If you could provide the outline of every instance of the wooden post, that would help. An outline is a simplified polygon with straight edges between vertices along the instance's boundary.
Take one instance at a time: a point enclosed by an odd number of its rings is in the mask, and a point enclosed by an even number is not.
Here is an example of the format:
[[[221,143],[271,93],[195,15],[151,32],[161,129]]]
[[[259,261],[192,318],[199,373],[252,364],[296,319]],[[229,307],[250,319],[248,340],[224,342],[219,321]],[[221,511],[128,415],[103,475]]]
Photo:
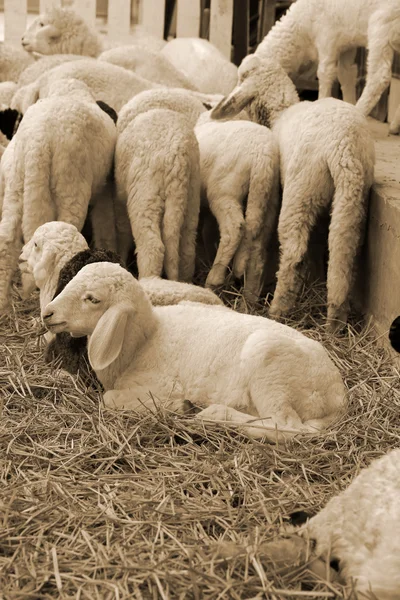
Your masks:
[[[233,15],[233,0],[211,0],[210,25],[210,42],[216,46],[228,60],[231,60],[232,48],[232,37]]]
[[[259,36],[258,42],[261,42],[262,40],[267,34],[275,23],[276,15],[276,0],[263,0],[262,5],[262,11],[260,20],[261,24],[259,30],[260,35]]]
[[[108,7],[108,38],[115,40],[127,38],[130,34],[131,12],[131,4],[130,0],[109,0]]]
[[[60,7],[61,5],[61,0],[40,0],[39,3],[39,10],[40,14],[53,7]]]
[[[200,2],[191,0],[178,0],[177,11],[177,37],[199,37],[200,29]]]
[[[239,66],[243,58],[248,54],[249,38],[249,0],[235,0],[233,22],[233,62]]]
[[[75,0],[70,7],[79,14],[90,26],[95,27],[96,21],[96,0]],[[110,0],[108,4],[112,3]]]
[[[143,0],[142,6],[141,23],[144,29],[158,38],[163,39],[164,29],[165,0]]]
[[[21,38],[26,29],[27,5],[27,0],[4,0],[4,19],[5,41],[22,47],[21,44]]]

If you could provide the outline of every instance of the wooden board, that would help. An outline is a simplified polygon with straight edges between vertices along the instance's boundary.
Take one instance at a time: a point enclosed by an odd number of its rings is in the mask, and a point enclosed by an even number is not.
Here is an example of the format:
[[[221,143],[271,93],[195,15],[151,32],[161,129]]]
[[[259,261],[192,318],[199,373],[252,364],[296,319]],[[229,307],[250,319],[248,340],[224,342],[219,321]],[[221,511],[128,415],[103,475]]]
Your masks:
[[[108,11],[108,37],[112,40],[123,39],[130,35],[131,9],[130,0],[109,0]]]
[[[61,5],[61,0],[40,0],[39,3],[39,12],[42,13],[51,8],[54,6],[60,7]],[[28,7],[29,9],[29,4]]]
[[[26,0],[4,0],[4,21],[5,41],[20,46],[22,36],[26,29],[26,25],[27,7]]]
[[[198,37],[200,32],[200,8],[201,10],[200,2],[193,2],[193,0],[178,0],[177,9],[177,24],[176,31],[177,37]]]
[[[228,60],[231,60],[232,42],[233,7],[234,3],[233,0],[211,0],[210,25],[210,42],[216,46]]]
[[[96,0],[76,0],[72,3],[71,8],[79,14],[89,25],[94,27],[96,22]]]
[[[164,26],[165,4],[165,0],[145,0],[142,2],[141,15],[141,24],[146,31],[161,39],[164,37]]]

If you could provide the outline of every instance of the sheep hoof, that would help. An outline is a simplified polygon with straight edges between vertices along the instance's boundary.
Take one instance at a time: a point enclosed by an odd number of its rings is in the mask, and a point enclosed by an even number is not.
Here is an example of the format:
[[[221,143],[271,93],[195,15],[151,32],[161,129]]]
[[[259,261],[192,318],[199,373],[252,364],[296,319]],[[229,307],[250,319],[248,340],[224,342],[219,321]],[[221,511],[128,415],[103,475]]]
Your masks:
[[[399,135],[400,131],[400,123],[398,123],[392,122],[389,127],[389,134],[395,135]]]
[[[208,288],[213,288],[221,286],[224,284],[225,277],[219,273],[212,270],[211,270],[208,275],[206,280],[205,285]]]

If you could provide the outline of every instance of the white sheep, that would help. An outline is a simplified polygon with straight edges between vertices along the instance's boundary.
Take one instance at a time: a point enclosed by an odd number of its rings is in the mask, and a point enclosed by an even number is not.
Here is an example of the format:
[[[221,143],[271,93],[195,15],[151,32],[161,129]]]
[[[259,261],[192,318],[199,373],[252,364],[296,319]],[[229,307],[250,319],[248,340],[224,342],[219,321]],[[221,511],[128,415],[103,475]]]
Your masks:
[[[275,138],[268,128],[249,121],[232,120],[224,122],[207,122],[194,128],[199,143],[202,198],[208,203],[211,211],[217,220],[220,232],[220,242],[214,262],[206,281],[207,286],[218,286],[223,284],[228,266],[234,257],[233,272],[236,277],[241,277],[246,273],[245,288],[251,296],[258,297],[268,243],[276,226],[279,209],[279,151]],[[246,210],[243,203],[247,196]]]
[[[39,225],[56,219],[69,222],[81,229],[85,220],[90,199],[104,184],[112,165],[116,136],[116,129],[113,121],[98,105],[87,87],[81,82],[74,80],[65,80],[52,85],[49,91],[49,97],[31,107],[26,113],[16,134],[4,152],[1,166],[4,196],[0,234],[0,305],[2,309],[8,304],[9,288],[21,246],[21,236],[26,243],[30,239]],[[103,214],[104,226],[109,228],[113,221]]]
[[[42,75],[49,70],[61,64],[72,61],[85,59],[85,56],[74,54],[52,54],[54,55],[44,56],[37,60],[32,64],[31,64],[22,71],[18,79],[18,87],[29,85],[38,79]]]
[[[296,82],[296,77],[301,71],[301,66],[311,62],[318,62],[319,98],[330,97],[333,83],[337,77],[342,87],[343,100],[356,104],[355,86],[357,77],[357,67],[354,63],[357,47],[362,46],[368,48],[367,75],[366,85],[356,105],[362,113],[367,116],[378,102],[381,95],[390,82],[392,63],[395,50],[400,50],[400,6],[398,0],[354,0],[296,0],[282,18],[275,25],[256,49],[255,54],[261,59],[275,60]],[[338,65],[339,57],[343,53],[343,59]]]
[[[102,100],[117,111],[135,95],[144,90],[160,87],[155,83],[151,82],[128,70],[113,64],[91,58],[87,58],[82,60],[70,61],[52,68],[30,84],[19,88],[12,101],[11,107],[24,114],[28,107],[35,103],[38,99],[45,98],[50,84],[61,79],[76,79],[86,83],[97,100]]]
[[[270,311],[271,316],[279,317],[288,313],[293,307],[301,287],[307,249],[311,232],[320,215],[331,209],[329,236],[329,259],[327,281],[329,327],[334,330],[347,320],[349,301],[357,254],[363,238],[368,197],[374,174],[374,143],[365,117],[352,105],[332,98],[300,103],[294,85],[281,67],[274,63],[248,56],[239,69],[239,85],[229,96],[213,109],[212,116],[216,118],[234,114],[245,107],[253,121],[270,126],[278,140],[281,159],[281,177],[283,188],[282,208],[279,219],[278,232],[281,254],[277,285]]]
[[[26,67],[35,62],[35,60],[31,55],[20,48],[0,41],[0,82],[12,81],[16,83],[20,75]]]
[[[273,442],[299,432],[318,432],[338,418],[344,407],[345,390],[339,372],[320,343],[310,339],[292,328],[262,317],[241,314],[222,306],[211,306],[189,303],[154,308],[137,280],[119,265],[103,262],[84,266],[64,289],[42,312],[42,319],[47,328],[54,333],[68,331],[74,336],[89,335],[88,352],[90,363],[105,389],[104,400],[106,406],[122,409],[155,410],[158,403],[180,412],[186,399],[202,409],[196,418],[207,420],[227,420],[241,425],[248,434],[256,438],[266,437]]]
[[[212,44],[207,40],[200,38],[175,38],[167,43],[161,51],[162,54],[194,84],[199,91],[210,94],[228,94],[233,88],[237,81],[237,67],[222,55],[222,53]]]
[[[93,57],[97,57],[101,52],[109,47],[108,43],[103,41],[95,29],[89,26],[81,16],[69,8],[51,7],[35,18],[22,37],[22,45],[27,52],[36,52],[44,55],[55,54],[79,54]],[[129,38],[144,47],[157,51],[162,48],[164,42],[145,32],[137,30]]]
[[[160,52],[156,52],[145,49],[138,45],[130,45],[110,49],[103,52],[97,59],[114,64],[132,71],[148,80],[170,87],[187,88],[185,89],[197,90],[197,87]]]
[[[285,568],[308,562],[310,570],[325,578],[328,572],[332,581],[338,580],[338,576],[334,569],[329,568],[329,563],[334,561],[339,565],[339,580],[349,585],[347,591],[359,598],[373,598],[377,600],[400,600],[400,449],[393,449],[364,468],[343,492],[331,499],[323,509],[293,533],[291,530],[284,532],[286,536],[260,545],[257,554],[259,560],[267,559]],[[231,543],[220,544],[219,553],[226,557],[246,553],[245,549]],[[310,549],[310,540],[313,544]]]
[[[200,204],[200,173],[198,144],[192,127],[204,108],[199,100],[191,97],[187,90],[168,89],[140,94],[127,103],[120,112],[117,124],[117,141],[115,155],[115,176],[118,196],[116,215],[117,234],[119,239],[119,252],[125,261],[131,241],[130,227],[135,240],[139,277],[160,276],[164,267],[168,279],[191,281],[195,266],[195,243]],[[129,214],[130,228],[126,219],[126,210]]]
[[[8,107],[10,107],[12,99],[18,87],[17,83],[10,81],[0,82],[0,109],[2,110]]]

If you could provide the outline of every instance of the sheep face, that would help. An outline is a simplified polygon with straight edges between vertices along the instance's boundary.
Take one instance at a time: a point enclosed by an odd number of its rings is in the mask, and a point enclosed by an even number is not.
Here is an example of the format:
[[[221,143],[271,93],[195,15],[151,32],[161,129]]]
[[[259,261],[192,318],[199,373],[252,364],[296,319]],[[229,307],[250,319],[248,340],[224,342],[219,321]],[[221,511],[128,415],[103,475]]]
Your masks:
[[[231,118],[237,114],[244,108],[252,121],[270,127],[283,110],[298,102],[299,98],[293,83],[281,67],[271,61],[263,61],[251,54],[244,59],[238,70],[239,82],[232,92],[218,103],[211,112],[211,119],[222,119]]]
[[[46,14],[42,14],[35,19],[23,35],[22,40],[22,47],[28,52],[35,52],[46,55],[56,53],[58,49],[53,47],[60,39],[62,33],[59,28],[54,25],[50,16]]]

